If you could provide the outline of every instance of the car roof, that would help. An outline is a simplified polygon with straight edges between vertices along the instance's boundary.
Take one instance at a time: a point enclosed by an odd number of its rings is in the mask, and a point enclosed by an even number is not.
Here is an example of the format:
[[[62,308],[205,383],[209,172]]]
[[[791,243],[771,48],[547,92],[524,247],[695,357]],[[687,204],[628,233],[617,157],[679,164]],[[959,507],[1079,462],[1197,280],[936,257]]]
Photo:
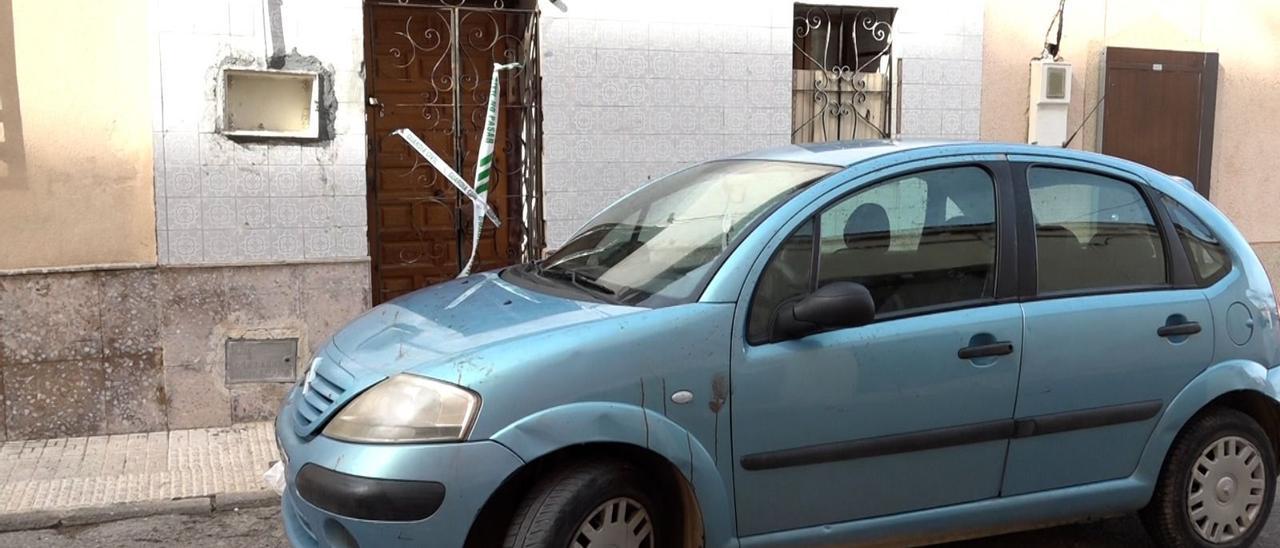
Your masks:
[[[746,152],[733,157],[737,159],[758,159],[822,164],[846,167],[870,158],[912,149],[936,146],[970,144],[962,141],[865,139],[867,140],[848,140],[817,143],[795,144]]]
[[[1148,167],[1108,155],[1074,149],[1006,142],[910,139],[868,139],[789,145],[746,152],[732,158],[737,159],[754,159],[811,163],[847,167],[874,158],[920,149],[939,149],[939,153],[949,153],[996,154],[1050,156],[1082,160],[1119,167],[1126,167],[1132,171],[1155,171]]]

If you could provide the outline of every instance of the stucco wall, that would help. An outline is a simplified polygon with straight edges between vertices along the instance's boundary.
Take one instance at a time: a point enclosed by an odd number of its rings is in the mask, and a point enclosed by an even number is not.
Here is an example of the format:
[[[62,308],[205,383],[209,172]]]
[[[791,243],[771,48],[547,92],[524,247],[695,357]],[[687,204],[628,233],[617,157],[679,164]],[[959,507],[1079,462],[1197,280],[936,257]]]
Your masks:
[[[1280,193],[1274,189],[1274,174],[1280,171],[1280,132],[1276,131],[1280,113],[1280,4],[1263,0],[1216,2],[1208,0],[1114,0],[1094,2],[1067,2],[1061,57],[1075,66],[1069,127],[1074,129],[1098,100],[1102,52],[1109,46],[1218,52],[1220,65],[1217,96],[1211,198],[1255,244],[1280,242],[1280,223],[1275,222],[1276,211],[1280,211]],[[989,0],[985,17],[981,137],[989,140],[1025,141],[1027,133],[1029,59],[1040,52],[1044,33],[1058,4],[1056,0]],[[1097,119],[1091,119],[1072,146],[1096,151]]]
[[[155,213],[152,198],[149,65],[147,0],[68,0],[52,2],[41,0],[0,0],[0,10],[12,10],[14,51],[21,122],[5,129],[5,138],[24,142],[17,164],[25,164],[25,171],[0,180],[0,270],[120,263],[152,263],[156,262]]]

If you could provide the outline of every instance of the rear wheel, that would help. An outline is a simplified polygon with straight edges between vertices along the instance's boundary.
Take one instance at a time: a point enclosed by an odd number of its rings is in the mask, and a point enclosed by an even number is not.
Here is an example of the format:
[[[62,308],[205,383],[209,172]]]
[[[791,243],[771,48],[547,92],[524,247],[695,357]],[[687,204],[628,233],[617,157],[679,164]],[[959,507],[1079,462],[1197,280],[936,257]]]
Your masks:
[[[1152,501],[1142,514],[1143,521],[1150,533],[1160,545],[1179,548],[1236,547],[1249,546],[1260,533],[1271,510],[1276,483],[1276,459],[1271,441],[1259,424],[1246,414],[1230,409],[1223,409],[1198,418],[1181,433],[1171,448]]]
[[[663,512],[655,504],[656,496],[647,486],[652,484],[635,468],[623,462],[606,460],[569,465],[536,484],[517,509],[503,544],[505,548],[657,548],[676,545],[669,542],[671,531]]]

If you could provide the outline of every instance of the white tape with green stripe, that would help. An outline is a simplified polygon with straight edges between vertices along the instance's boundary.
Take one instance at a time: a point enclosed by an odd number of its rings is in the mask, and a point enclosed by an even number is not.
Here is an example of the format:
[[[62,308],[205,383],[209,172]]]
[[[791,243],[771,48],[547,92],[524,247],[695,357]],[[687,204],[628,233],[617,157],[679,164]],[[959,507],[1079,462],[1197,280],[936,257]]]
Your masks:
[[[502,224],[496,214],[465,180],[442,158],[430,148],[419,138],[407,128],[401,128],[391,133],[401,137],[431,165],[443,174],[447,180],[451,183],[474,204],[483,206],[483,214],[498,226]]]
[[[485,211],[489,210],[487,200],[492,170],[500,101],[500,84],[499,75],[501,71],[519,67],[520,63],[500,64],[494,63],[489,98],[483,132],[478,149],[474,188],[481,201],[473,208],[473,223],[471,252],[458,277],[468,276],[473,266],[478,250]],[[478,204],[484,204],[483,209]]]
[[[466,184],[465,180],[440,157],[407,128],[398,129],[392,133],[401,137],[471,201],[473,206],[472,241],[471,252],[458,277],[464,277],[470,274],[477,253],[484,219],[488,218],[497,226],[501,226],[500,220],[487,201],[493,163],[500,89],[499,75],[500,71],[518,68],[520,63],[500,64],[495,63],[492,74],[489,100],[483,132],[478,149],[474,188]]]

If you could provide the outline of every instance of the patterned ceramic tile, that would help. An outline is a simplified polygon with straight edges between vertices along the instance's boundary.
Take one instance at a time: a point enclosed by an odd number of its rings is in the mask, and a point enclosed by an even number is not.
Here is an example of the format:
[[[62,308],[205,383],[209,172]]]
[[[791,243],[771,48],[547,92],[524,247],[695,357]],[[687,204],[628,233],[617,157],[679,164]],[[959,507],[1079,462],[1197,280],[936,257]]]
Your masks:
[[[271,197],[270,202],[270,225],[274,228],[299,228],[303,226],[304,218],[303,219],[304,198],[290,197]]]
[[[196,133],[167,133],[164,138],[165,158],[166,166],[193,166],[199,164],[198,138]]]
[[[270,198],[262,197],[237,197],[235,203],[236,227],[244,229],[251,229],[266,228],[270,226]]]
[[[228,165],[212,165],[201,168],[203,174],[202,193],[205,196],[229,197],[240,194],[235,176],[235,167]]]
[[[332,199],[331,224],[335,226],[344,227],[364,227],[367,221],[368,213],[368,206],[364,196],[341,196]]]
[[[239,240],[238,245],[245,260],[252,261],[263,261],[273,258],[272,247],[271,248],[273,232],[270,230],[250,229],[238,231]]]
[[[168,230],[169,246],[169,258],[172,264],[190,264],[203,262],[202,238],[199,230]]]
[[[238,165],[233,169],[233,177],[237,190],[237,196],[269,196],[268,175],[268,167],[259,165],[252,166]]]
[[[302,228],[280,229],[276,228],[270,232],[271,236],[270,247],[273,258],[283,260],[300,259],[304,257],[304,241]]]
[[[328,197],[310,197],[302,199],[301,208],[302,206],[301,225],[305,228],[320,228],[333,226],[334,210],[334,198]]]
[[[228,263],[236,261],[240,258],[237,230],[232,229],[225,230],[202,230],[204,260],[208,262],[219,263]]]
[[[168,197],[167,202],[167,221],[169,230],[182,230],[199,229],[201,225],[201,207],[200,198],[186,198]]]
[[[228,229],[235,228],[237,223],[236,206],[236,199],[229,197],[206,197],[201,199],[201,227],[205,229]]]
[[[321,228],[308,228],[303,230],[304,235],[305,257],[309,259],[314,259],[331,258],[337,256],[336,238],[331,229]]]
[[[368,240],[366,230],[363,226],[359,227],[346,227],[337,229],[336,255],[343,257],[363,257],[368,255]]]
[[[295,165],[289,165],[287,166],[269,166],[268,171],[268,181],[269,195],[273,197],[291,197],[300,196],[302,186],[300,180],[300,174],[303,168]]]
[[[299,196],[329,196],[333,195],[333,187],[330,183],[329,176],[329,170],[322,166],[301,166],[298,172]]]
[[[199,167],[192,165],[183,165],[179,166],[170,166],[165,169],[164,179],[165,195],[171,197],[186,197],[199,196],[201,192],[201,172]]]
[[[363,165],[340,165],[333,167],[331,171],[334,182],[334,187],[335,191],[338,196],[359,196],[363,197],[366,193],[366,167]]]

